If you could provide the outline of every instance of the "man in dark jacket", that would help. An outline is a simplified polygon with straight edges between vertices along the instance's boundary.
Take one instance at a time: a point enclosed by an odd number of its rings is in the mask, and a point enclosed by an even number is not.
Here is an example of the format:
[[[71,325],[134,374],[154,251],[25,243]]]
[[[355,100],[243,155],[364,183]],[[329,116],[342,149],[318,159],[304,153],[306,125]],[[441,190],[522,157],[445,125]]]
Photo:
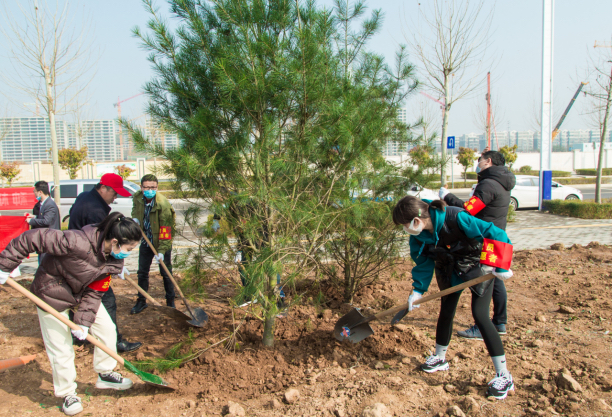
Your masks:
[[[47,228],[57,230],[61,230],[60,215],[59,209],[54,201],[50,196],[49,186],[46,181],[37,181],[34,186],[34,193],[39,205],[38,213],[33,215],[26,213],[27,217],[26,220],[30,225],[32,229],[41,228]],[[40,264],[43,253],[38,253],[38,264]]]
[[[465,208],[469,213],[479,219],[492,223],[500,229],[505,230],[507,223],[507,217],[510,201],[510,193],[516,183],[515,175],[505,167],[505,158],[501,153],[485,149],[479,160],[477,169],[478,177],[478,183],[469,200],[465,202],[451,193],[444,187],[440,189],[440,197],[449,205]],[[495,277],[493,295],[494,314],[492,321],[500,334],[506,334],[507,314],[507,294],[503,280]],[[464,331],[459,331],[458,335],[465,338],[482,340],[481,334],[477,326],[473,326]]]
[[[85,226],[91,224],[97,224],[101,223],[111,210],[110,204],[114,201],[118,194],[126,197],[130,196],[130,192],[123,188],[123,179],[117,174],[109,173],[102,176],[99,183],[91,191],[80,193],[70,210],[69,230],[80,230]],[[102,302],[109,314],[117,329],[117,352],[127,352],[135,350],[142,346],[142,342],[131,343],[123,339],[118,329],[116,314],[117,309],[116,300],[111,286],[104,294],[102,298]]]

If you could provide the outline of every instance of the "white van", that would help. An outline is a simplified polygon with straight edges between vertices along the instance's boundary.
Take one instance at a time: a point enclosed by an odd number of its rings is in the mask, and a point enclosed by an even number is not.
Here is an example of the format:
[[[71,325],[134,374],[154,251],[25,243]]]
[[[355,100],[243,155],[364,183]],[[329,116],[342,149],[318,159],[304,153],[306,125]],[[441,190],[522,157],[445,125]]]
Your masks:
[[[62,221],[68,215],[71,207],[80,193],[90,191],[99,183],[99,179],[78,179],[76,180],[60,180],[60,186],[61,204],[57,204],[60,208]],[[112,210],[121,212],[126,216],[131,216],[132,204],[132,197],[123,197],[118,195],[116,200],[110,205]],[[124,188],[129,191],[132,195],[140,190],[140,186],[134,183],[127,181],[123,181]],[[51,193],[53,198],[54,183],[49,181],[49,186]]]

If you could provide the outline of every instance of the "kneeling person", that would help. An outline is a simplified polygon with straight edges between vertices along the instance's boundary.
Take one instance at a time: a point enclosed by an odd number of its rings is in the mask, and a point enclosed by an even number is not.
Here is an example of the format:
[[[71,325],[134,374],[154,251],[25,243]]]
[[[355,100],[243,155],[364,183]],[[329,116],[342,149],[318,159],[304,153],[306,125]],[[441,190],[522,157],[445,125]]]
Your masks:
[[[133,196],[132,218],[138,223],[149,240],[154,246],[158,254],[157,257],[143,238],[140,245],[138,273],[138,285],[146,292],[149,288],[149,274],[152,262],[154,258],[157,264],[161,259],[171,273],[172,230],[175,223],[175,212],[169,201],[162,195],[157,193],[158,181],[155,175],[147,174],[141,178],[141,191],[136,192]],[[169,277],[160,265],[160,272],[162,276],[166,295],[166,305],[174,308],[175,290]],[[137,314],[143,311],[147,306],[145,297],[139,294],[136,305],[131,309],[131,314]]]

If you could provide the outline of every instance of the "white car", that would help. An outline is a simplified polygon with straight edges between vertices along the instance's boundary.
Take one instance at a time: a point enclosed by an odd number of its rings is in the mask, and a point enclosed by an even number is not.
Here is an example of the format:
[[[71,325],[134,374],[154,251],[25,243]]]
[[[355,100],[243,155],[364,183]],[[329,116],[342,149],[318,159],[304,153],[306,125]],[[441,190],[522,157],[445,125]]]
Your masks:
[[[417,197],[421,199],[432,200],[438,200],[439,198],[439,194],[430,189],[425,188],[415,185],[411,187],[411,189],[407,195],[409,195]]]
[[[521,175],[516,175],[516,184],[511,193],[510,205],[516,210],[518,208],[537,208],[539,201],[539,177],[535,176]],[[575,188],[560,184],[552,180],[551,198],[563,200],[582,200],[583,196],[581,191]],[[475,184],[472,188],[472,193],[476,186]]]

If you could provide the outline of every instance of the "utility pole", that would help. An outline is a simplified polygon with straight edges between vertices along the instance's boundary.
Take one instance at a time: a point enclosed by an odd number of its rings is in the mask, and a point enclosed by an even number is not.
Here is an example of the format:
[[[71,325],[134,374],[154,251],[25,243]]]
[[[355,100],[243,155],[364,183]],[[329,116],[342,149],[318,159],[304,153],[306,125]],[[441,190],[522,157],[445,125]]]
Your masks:
[[[543,13],[542,64],[542,92],[541,125],[540,166],[539,191],[539,209],[542,210],[543,206],[543,200],[551,198],[552,175],[551,168],[552,122],[553,69],[554,43],[554,0],[543,0]]]
[[[487,119],[486,126],[487,142],[487,146],[490,150],[491,148],[491,103],[490,80],[490,72],[488,72],[487,77],[487,92],[486,96],[487,104]]]

